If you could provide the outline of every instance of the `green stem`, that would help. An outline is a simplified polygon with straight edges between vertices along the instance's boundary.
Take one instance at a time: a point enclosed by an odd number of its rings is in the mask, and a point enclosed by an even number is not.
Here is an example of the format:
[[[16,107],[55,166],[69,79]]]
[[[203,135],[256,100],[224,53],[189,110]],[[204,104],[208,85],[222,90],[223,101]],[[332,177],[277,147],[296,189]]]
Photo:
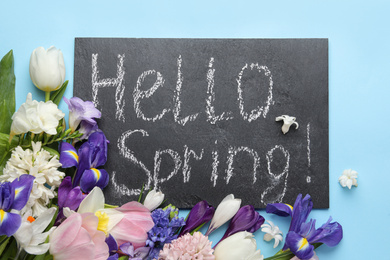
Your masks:
[[[46,91],[45,94],[45,102],[49,101],[50,99],[50,91]]]

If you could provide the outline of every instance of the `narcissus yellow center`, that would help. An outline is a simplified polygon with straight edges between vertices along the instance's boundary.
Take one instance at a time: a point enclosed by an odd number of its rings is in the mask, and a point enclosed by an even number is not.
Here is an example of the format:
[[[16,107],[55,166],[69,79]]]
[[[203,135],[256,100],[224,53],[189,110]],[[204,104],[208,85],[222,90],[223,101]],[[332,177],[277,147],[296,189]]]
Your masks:
[[[96,213],[95,211],[95,216],[97,216],[99,221],[98,224],[97,230],[103,231],[107,236],[108,234],[108,224],[109,218],[107,214],[105,212],[97,211]]]

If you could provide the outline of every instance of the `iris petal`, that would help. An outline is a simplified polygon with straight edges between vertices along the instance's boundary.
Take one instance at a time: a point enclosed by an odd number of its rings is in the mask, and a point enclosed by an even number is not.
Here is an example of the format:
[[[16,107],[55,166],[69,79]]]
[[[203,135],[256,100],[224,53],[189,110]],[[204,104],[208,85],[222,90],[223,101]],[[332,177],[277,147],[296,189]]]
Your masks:
[[[284,216],[282,217],[290,216],[292,213],[292,209],[293,209],[291,205],[282,203],[271,203],[273,204],[268,204],[266,207],[266,212],[269,213],[275,214],[279,216]]]
[[[8,237],[13,235],[19,228],[22,220],[20,215],[15,213],[5,212],[4,210],[0,209],[0,236],[4,235],[8,236]]]
[[[73,167],[78,165],[79,157],[75,148],[70,144],[66,142],[61,142],[60,145],[59,150],[60,148],[60,158],[59,162],[62,164],[62,168],[66,168]]]
[[[29,198],[32,188],[35,177],[31,175],[26,174],[19,176],[19,179],[15,179],[12,183],[12,186],[15,190],[15,197],[13,202],[12,209],[21,210],[26,204]]]
[[[86,170],[83,174],[81,178],[80,185],[81,189],[85,192],[89,192],[90,191],[96,186],[102,189],[107,186],[109,179],[108,173],[103,169],[99,169],[91,168],[93,169]]]
[[[289,231],[286,237],[286,243],[290,249],[299,259],[304,260],[311,259],[314,254],[314,246],[309,243],[307,239],[301,236],[293,231]]]
[[[328,221],[308,236],[308,240],[312,243],[323,243],[329,246],[336,246],[341,240],[343,236],[343,232],[342,227],[338,222],[334,222],[330,223],[331,219],[332,220],[331,216]]]

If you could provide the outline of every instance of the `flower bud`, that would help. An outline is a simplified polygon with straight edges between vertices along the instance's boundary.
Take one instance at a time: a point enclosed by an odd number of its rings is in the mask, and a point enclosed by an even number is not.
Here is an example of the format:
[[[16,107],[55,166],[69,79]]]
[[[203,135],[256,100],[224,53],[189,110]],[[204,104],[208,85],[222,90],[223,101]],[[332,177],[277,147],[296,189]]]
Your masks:
[[[63,55],[61,51],[53,46],[46,50],[42,47],[38,47],[32,52],[30,60],[30,65],[29,69],[30,75],[32,81],[35,86],[43,91],[48,92],[55,91],[61,87],[65,79],[65,68]]]
[[[147,208],[151,211],[152,211],[158,207],[159,206],[160,206],[164,199],[164,195],[165,196],[161,191],[157,192],[154,190],[153,190],[149,192],[146,197],[143,204]]]

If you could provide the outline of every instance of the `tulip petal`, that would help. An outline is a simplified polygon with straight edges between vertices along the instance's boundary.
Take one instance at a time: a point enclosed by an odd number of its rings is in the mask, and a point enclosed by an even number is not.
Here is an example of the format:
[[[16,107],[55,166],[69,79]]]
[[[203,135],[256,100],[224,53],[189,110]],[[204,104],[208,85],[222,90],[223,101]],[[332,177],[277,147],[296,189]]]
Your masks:
[[[75,239],[81,228],[82,220],[82,218],[80,214],[73,214],[70,216],[60,225],[57,228],[50,236],[50,244],[51,242],[50,253],[52,254],[56,254],[56,253],[61,251],[65,248],[69,246]]]
[[[1,209],[0,210],[0,236],[4,235],[8,236],[8,237],[13,235],[19,228],[22,220],[20,215],[15,213],[6,212]]]
[[[102,190],[98,187],[96,187],[92,189],[92,190],[84,199],[80,204],[79,208],[77,212],[79,213],[83,213],[90,212],[94,213],[99,210],[104,208],[105,199]]]
[[[106,187],[108,183],[109,179],[108,173],[103,169],[100,169],[92,168],[89,170],[85,170],[81,178],[80,185],[81,189],[85,192],[89,192],[90,191],[96,186],[102,189]]]
[[[11,185],[15,190],[15,196],[14,201],[12,205],[12,209],[19,210],[21,210],[26,204],[29,198],[32,188],[35,177],[31,175],[26,174],[22,174],[19,178],[14,180]]]
[[[66,142],[61,142],[59,146],[60,154],[60,158],[59,160],[62,165],[61,167],[63,168],[67,168],[74,167],[78,165],[79,157],[75,148],[70,144]]]
[[[181,232],[180,235],[181,236],[192,231],[204,223],[206,223],[211,220],[214,214],[215,210],[215,209],[208,204],[205,200],[197,203],[191,210],[186,221],[186,223]]]
[[[207,236],[212,232],[218,228],[229,220],[236,214],[240,207],[241,203],[241,199],[234,199],[234,195],[230,194],[224,198],[218,206],[212,219],[206,235]]]

